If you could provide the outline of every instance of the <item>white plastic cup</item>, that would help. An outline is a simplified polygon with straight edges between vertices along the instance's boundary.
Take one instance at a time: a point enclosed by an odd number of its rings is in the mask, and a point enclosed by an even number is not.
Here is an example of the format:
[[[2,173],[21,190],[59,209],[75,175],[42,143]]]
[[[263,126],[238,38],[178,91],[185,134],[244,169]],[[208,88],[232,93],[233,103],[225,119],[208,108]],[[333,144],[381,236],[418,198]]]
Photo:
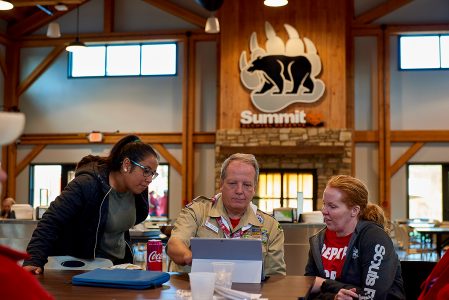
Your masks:
[[[214,271],[216,275],[216,280],[215,285],[227,288],[231,288],[232,284],[232,278],[234,267],[234,263],[232,262],[214,262],[212,263]]]
[[[189,274],[192,299],[193,300],[209,300],[213,299],[215,283],[216,274],[211,272],[193,272]]]

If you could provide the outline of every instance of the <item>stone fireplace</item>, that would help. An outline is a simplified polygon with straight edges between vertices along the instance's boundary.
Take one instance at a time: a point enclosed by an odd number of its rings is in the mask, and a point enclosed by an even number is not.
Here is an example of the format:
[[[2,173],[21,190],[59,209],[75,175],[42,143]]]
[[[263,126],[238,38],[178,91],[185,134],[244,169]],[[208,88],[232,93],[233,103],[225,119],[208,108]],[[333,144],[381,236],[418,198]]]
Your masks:
[[[351,175],[352,153],[352,131],[344,129],[310,128],[243,128],[237,129],[217,130],[215,147],[216,161],[216,188],[219,188],[219,176],[221,164],[230,154],[239,152],[244,153],[251,153],[255,155],[261,168],[266,169],[316,169],[318,204],[320,205],[323,192],[327,181],[332,175],[343,174]]]

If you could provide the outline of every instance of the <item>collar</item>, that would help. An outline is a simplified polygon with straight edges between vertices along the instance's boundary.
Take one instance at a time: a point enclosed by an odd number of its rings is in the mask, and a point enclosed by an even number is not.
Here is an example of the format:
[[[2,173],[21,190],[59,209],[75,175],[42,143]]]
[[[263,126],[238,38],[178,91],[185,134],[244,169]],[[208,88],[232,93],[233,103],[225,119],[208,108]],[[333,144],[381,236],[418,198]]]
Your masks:
[[[208,215],[210,218],[215,218],[223,216],[230,224],[230,221],[225,208],[223,204],[222,198],[222,194],[220,193],[212,198],[213,203]],[[259,227],[261,227],[264,225],[259,220],[257,210],[257,206],[251,202],[247,208],[244,215],[240,218],[244,220],[243,224],[248,224]]]

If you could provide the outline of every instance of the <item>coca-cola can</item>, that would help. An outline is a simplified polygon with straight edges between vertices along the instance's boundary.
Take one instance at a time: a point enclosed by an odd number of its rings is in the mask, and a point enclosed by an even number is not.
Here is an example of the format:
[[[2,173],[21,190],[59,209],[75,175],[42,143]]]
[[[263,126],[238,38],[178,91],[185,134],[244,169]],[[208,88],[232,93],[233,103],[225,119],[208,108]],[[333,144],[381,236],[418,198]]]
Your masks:
[[[147,270],[152,271],[162,271],[162,247],[163,249],[162,242],[159,240],[148,240],[147,245]]]

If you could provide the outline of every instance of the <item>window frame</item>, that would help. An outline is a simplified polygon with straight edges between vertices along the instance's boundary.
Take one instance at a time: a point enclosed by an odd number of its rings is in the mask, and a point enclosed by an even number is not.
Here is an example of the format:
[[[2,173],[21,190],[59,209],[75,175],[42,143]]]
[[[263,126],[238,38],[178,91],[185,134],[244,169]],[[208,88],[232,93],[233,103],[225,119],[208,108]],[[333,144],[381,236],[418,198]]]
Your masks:
[[[317,210],[318,204],[318,178],[316,169],[283,169],[279,168],[275,169],[266,169],[264,168],[259,170],[259,175],[263,173],[268,173],[270,174],[279,173],[281,178],[281,183],[280,181],[281,187],[280,186],[281,194],[281,198],[279,198],[281,207],[287,207],[289,198],[287,197],[283,197],[284,192],[283,188],[284,184],[283,182],[285,173],[307,174],[311,174],[312,176],[313,187],[312,196],[312,206],[313,210]],[[259,184],[256,189],[255,197],[258,201],[263,198],[258,196]],[[273,197],[269,199],[274,199]]]
[[[448,221],[449,219],[449,162],[409,162],[406,165],[406,192],[405,196],[406,200],[406,218],[410,218],[409,209],[410,211],[409,195],[410,191],[409,184],[410,173],[409,168],[412,165],[424,165],[437,166],[441,166],[442,178],[442,221]]]
[[[445,71],[449,70],[449,64],[448,67],[442,67],[442,59],[441,38],[445,37],[449,38],[449,34],[402,34],[397,36],[398,46],[397,48],[398,54],[397,66],[399,71],[435,71],[440,70]],[[438,59],[440,67],[436,68],[430,68],[432,67],[424,68],[403,68],[401,64],[402,61],[401,56],[401,52],[402,47],[401,38],[403,38],[404,37],[438,37],[439,39]],[[448,59],[446,60],[449,60],[449,56]]]
[[[35,207],[34,195],[35,183],[34,184],[35,173],[34,171],[36,166],[61,166],[61,172],[60,183],[61,189],[59,192],[60,194],[68,182],[67,177],[69,172],[76,170],[76,163],[34,163],[29,165],[29,189],[28,202],[31,206]],[[49,206],[54,199],[48,199],[47,206]],[[43,205],[41,204],[36,206]]]
[[[98,78],[117,78],[140,77],[175,77],[178,75],[179,63],[179,49],[178,42],[174,41],[161,41],[159,42],[153,42],[131,43],[127,43],[95,44],[85,46],[87,47],[104,47],[104,58],[105,62],[103,75],[81,76],[73,76],[73,52],[67,52],[68,57],[67,62],[68,65],[67,70],[67,75],[68,79]],[[150,45],[175,45],[174,61],[174,65],[175,69],[173,74],[142,74],[142,47]],[[135,75],[107,75],[108,63],[107,57],[108,55],[108,47],[121,46],[136,46],[137,44],[140,48],[139,51],[140,55],[139,74]]]

